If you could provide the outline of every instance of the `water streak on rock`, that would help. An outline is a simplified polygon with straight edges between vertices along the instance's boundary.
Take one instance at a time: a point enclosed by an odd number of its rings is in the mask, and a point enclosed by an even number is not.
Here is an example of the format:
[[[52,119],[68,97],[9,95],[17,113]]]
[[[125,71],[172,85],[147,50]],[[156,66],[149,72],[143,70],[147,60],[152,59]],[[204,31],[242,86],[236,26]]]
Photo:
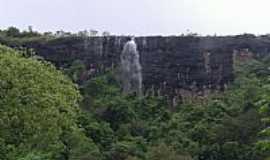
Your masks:
[[[121,78],[123,90],[124,93],[136,93],[137,95],[141,95],[142,93],[142,68],[140,62],[140,58],[139,53],[137,50],[137,46],[135,42],[134,38],[133,38],[127,42],[124,46],[121,56],[120,55],[121,63],[120,67],[121,73]]]

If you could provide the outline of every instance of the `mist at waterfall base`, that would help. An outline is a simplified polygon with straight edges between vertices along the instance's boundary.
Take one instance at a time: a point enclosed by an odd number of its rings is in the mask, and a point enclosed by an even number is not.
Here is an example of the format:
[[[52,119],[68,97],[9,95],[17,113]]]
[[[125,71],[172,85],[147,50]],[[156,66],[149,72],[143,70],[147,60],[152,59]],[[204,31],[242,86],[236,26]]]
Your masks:
[[[132,38],[124,45],[123,50],[120,57],[121,61],[120,68],[120,80],[122,84],[123,92],[127,94],[131,93],[135,93],[140,96],[141,94],[142,96],[142,68],[140,62],[140,56],[138,51],[137,50],[137,46],[135,41],[134,38]]]

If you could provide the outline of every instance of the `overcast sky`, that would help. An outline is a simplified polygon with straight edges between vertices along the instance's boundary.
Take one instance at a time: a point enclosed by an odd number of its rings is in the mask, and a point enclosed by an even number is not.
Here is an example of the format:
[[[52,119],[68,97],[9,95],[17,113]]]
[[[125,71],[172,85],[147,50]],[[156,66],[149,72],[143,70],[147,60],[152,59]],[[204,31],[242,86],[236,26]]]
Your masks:
[[[204,35],[211,34],[226,35],[233,34],[248,33],[261,34],[270,33],[270,0],[0,0],[0,28],[2,29],[12,25],[25,30],[29,25],[33,26],[34,30],[45,31],[51,31],[62,30],[75,32],[86,29],[95,29],[101,31],[109,31],[114,34],[149,35],[177,35],[183,33],[187,33],[187,30]]]

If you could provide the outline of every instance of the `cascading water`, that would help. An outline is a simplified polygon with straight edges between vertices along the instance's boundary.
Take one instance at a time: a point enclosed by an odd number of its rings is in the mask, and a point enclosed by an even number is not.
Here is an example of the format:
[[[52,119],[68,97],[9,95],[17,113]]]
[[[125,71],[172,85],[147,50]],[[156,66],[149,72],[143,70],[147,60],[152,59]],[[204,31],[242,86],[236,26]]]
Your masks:
[[[140,62],[140,58],[139,53],[137,50],[137,46],[134,39],[135,38],[131,38],[124,46],[121,56],[121,67],[120,65],[121,73],[121,78],[123,90],[124,93],[133,93],[135,92],[138,96],[142,95],[142,68]]]

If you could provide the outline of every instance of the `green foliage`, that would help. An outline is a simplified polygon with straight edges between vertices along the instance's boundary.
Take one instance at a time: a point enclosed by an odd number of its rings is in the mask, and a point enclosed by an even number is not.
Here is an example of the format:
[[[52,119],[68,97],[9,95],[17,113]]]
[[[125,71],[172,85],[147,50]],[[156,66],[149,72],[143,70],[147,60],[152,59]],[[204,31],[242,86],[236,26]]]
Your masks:
[[[202,103],[198,102],[192,103],[188,101],[177,106],[175,110],[171,111],[166,99],[162,97],[147,96],[143,97],[122,94],[121,88],[114,76],[113,72],[90,79],[82,79],[81,75],[87,72],[85,65],[80,61],[74,61],[72,65],[64,71],[72,80],[80,85],[80,91],[82,95],[82,100],[76,85],[50,64],[45,62],[41,62],[31,56],[24,56],[9,48],[0,46],[0,158],[10,160],[16,159],[23,160],[140,160],[254,160],[262,160],[269,157],[270,144],[269,140],[270,134],[269,124],[270,120],[270,95],[269,79],[270,72],[268,67],[270,63],[270,59],[258,60],[252,60],[245,64],[239,63],[235,69],[236,79],[225,92],[211,95]]]
[[[32,152],[28,153],[29,154],[22,156],[24,157],[19,157],[16,159],[21,160],[41,160],[50,159],[50,156],[43,153],[35,152]]]
[[[65,73],[70,77],[71,77],[74,82],[80,83],[80,79],[83,74],[84,72],[85,74],[86,68],[86,67],[83,62],[79,60],[75,60],[72,64],[68,69],[65,69]]]
[[[146,159],[149,160],[192,160],[192,159],[189,155],[185,155],[177,153],[172,147],[168,146],[165,144],[162,143],[157,146],[150,147],[150,148],[146,155]]]
[[[44,156],[54,159],[69,155],[77,154],[81,153],[87,149],[88,151],[97,149],[92,142],[85,137],[79,129],[76,123],[77,115],[79,112],[78,103],[80,99],[80,95],[74,84],[64,76],[61,72],[56,70],[51,64],[23,57],[15,51],[6,47],[0,46],[0,115],[0,124],[1,128],[0,133],[0,156],[6,159],[44,159]],[[79,146],[81,149],[86,148],[82,151],[78,151]],[[71,137],[62,140],[62,137]]]
[[[18,28],[14,27],[8,27],[6,30],[0,31],[0,35],[4,36],[5,37],[20,38],[25,37],[29,38],[30,37],[36,37],[41,36],[41,34],[37,32],[35,32],[33,31],[31,26],[29,26],[29,31],[25,31],[21,32]]]
[[[253,61],[236,69],[236,73],[239,75],[229,89],[223,93],[216,95],[210,96],[204,104],[192,103],[180,104],[174,112],[170,111],[168,105],[163,97],[143,97],[139,98],[132,95],[123,95],[119,85],[115,80],[112,73],[92,79],[84,83],[81,88],[84,99],[82,106],[91,116],[84,125],[87,135],[95,141],[107,159],[164,159],[164,157],[171,158],[167,155],[172,155],[171,159],[178,158],[190,158],[202,160],[229,160],[233,159],[240,160],[258,160],[264,157],[256,148],[255,144],[259,138],[258,133],[263,127],[261,120],[261,116],[258,112],[257,102],[261,96],[261,79],[264,79],[265,71],[258,73],[259,68],[263,68],[261,63],[257,61]],[[156,146],[153,150],[160,149],[159,153],[155,153],[150,146]],[[92,121],[94,123],[88,124]]]
[[[264,60],[262,64],[263,71],[260,72],[261,82],[261,93],[259,96],[259,100],[258,100],[256,105],[260,107],[260,110],[259,110],[262,116],[263,116],[262,121],[265,125],[265,128],[260,132],[260,136],[263,138],[257,143],[258,148],[264,152],[264,153],[270,157],[270,139],[269,141],[270,133],[270,127],[269,129],[270,123],[270,93],[270,70],[269,66],[270,62],[270,57],[269,57],[265,59]]]
[[[15,27],[9,27],[6,31],[6,35],[12,37],[18,37],[20,34],[20,30]]]
[[[112,72],[105,75],[89,80],[81,86],[84,99],[81,107],[88,113],[81,117],[81,123],[87,135],[93,139],[104,153],[107,159],[126,159],[132,157],[143,157],[146,150],[147,141],[150,141],[151,137],[163,122],[168,121],[170,112],[164,99],[160,97],[137,97],[133,95],[125,95],[121,93],[120,86],[114,78]]]
[[[61,137],[66,145],[66,150],[64,155],[70,160],[97,160],[101,159],[101,156],[99,150],[95,144],[92,140],[93,139],[87,138],[84,134],[84,133],[79,130],[67,130],[65,134]]]
[[[111,128],[109,123],[102,121],[98,121],[94,118],[93,118],[92,114],[85,112],[81,114],[79,118],[79,123],[84,129],[85,135],[91,138],[100,148],[105,149],[109,149],[116,140],[115,134],[113,130]]]

